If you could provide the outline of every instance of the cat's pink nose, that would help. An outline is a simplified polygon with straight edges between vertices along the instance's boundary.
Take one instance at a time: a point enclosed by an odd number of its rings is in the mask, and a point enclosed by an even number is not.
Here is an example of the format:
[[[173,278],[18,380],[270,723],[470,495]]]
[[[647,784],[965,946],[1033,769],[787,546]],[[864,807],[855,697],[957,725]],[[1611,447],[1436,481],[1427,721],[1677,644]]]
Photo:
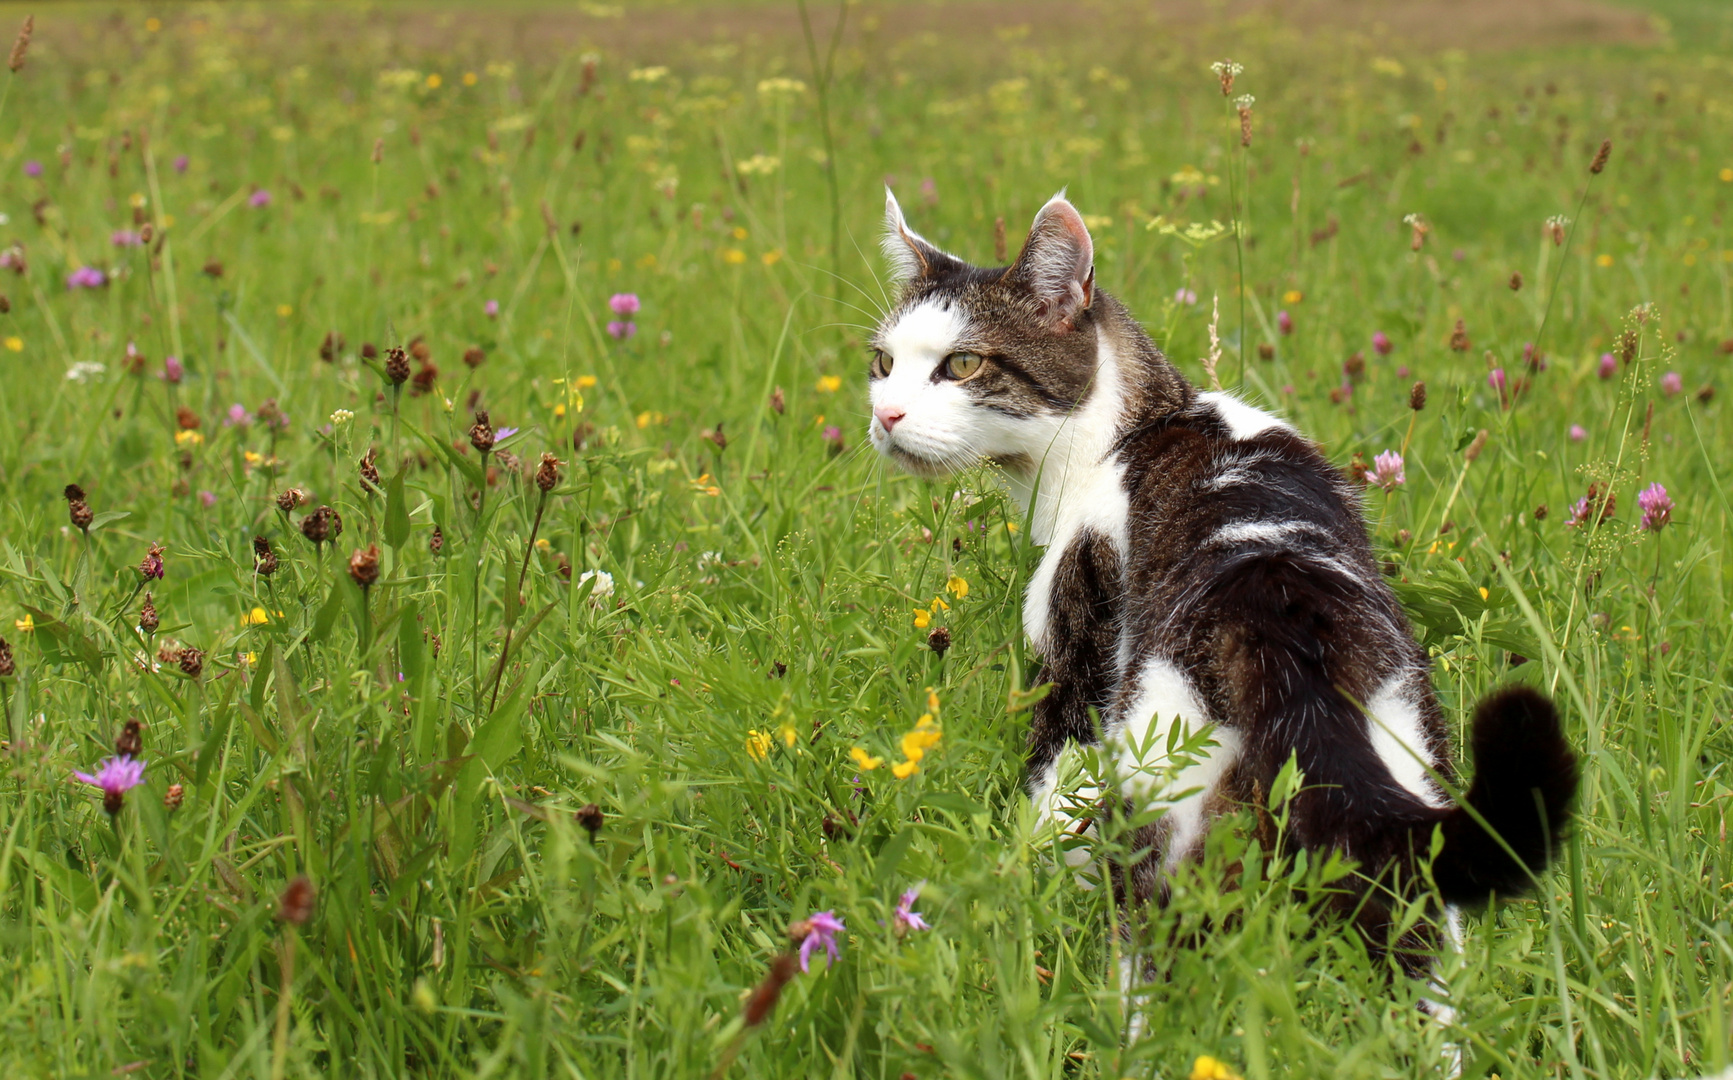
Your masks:
[[[903,410],[886,406],[880,406],[874,409],[874,416],[888,434],[897,423],[903,419],[906,414]]]

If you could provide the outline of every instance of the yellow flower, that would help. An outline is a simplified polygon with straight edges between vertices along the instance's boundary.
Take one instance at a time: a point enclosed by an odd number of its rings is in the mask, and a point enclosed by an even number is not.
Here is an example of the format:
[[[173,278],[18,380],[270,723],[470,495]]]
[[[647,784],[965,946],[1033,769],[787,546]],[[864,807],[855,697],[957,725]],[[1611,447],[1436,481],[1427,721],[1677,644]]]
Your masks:
[[[474,86],[478,83],[478,77],[472,70],[464,73],[461,79],[463,85],[467,87]]]
[[[177,446],[184,447],[190,445],[194,446],[201,445],[204,440],[202,434],[195,430],[180,430],[175,433],[174,440]]]
[[[748,230],[741,226],[736,226],[732,231],[731,235],[737,240],[745,240],[749,235]]]
[[[849,753],[850,757],[862,771],[872,771],[882,766],[885,759],[873,756],[864,749],[858,746],[851,748]]]
[[[1718,175],[1721,182],[1728,183],[1733,183],[1733,167],[1730,167],[1721,169]]]
[[[940,701],[935,691],[930,686],[927,690],[927,709],[929,714],[936,716],[940,711]]]
[[[960,600],[966,598],[969,593],[969,583],[963,578],[959,576],[952,576],[948,581],[946,587],[947,591]]]
[[[585,390],[595,387],[598,383],[597,377],[593,375],[581,375],[576,378],[575,385],[579,390]]]
[[[442,77],[437,73],[430,73],[425,80],[425,85],[427,89],[432,90],[438,89],[442,84]]]
[[[6,337],[4,342],[5,346],[9,351],[18,352],[23,351],[24,343],[22,338],[14,335]]]
[[[162,24],[160,19],[154,16],[145,19],[145,29],[149,32],[154,33],[160,31]]]
[[[723,251],[722,256],[724,262],[730,265],[739,265],[743,264],[747,261],[747,257],[744,251],[734,248],[730,248]]]
[[[1478,591],[1482,600],[1485,601],[1489,600],[1489,591],[1487,587],[1480,587]]]
[[[1189,1080],[1242,1080],[1226,1063],[1206,1055],[1200,1055],[1195,1060]]]
[[[565,403],[556,403],[553,408],[553,412],[556,418],[562,418],[566,415],[567,409]]]
[[[756,760],[762,761],[766,759],[773,744],[772,738],[768,732],[763,732],[753,729],[748,731],[745,742],[745,746],[749,755]]]
[[[785,720],[778,726],[778,734],[782,739],[786,747],[791,749],[795,746],[799,732],[791,720]]]
[[[930,724],[918,727],[902,735],[900,746],[905,758],[912,762],[918,762],[923,758],[926,751],[937,745],[941,737],[941,732],[937,727]]]
[[[258,658],[258,653],[250,651],[242,655],[243,661],[249,666],[256,665]]]
[[[914,609],[913,619],[915,628],[920,629],[925,629],[930,625],[931,619],[931,614],[927,609],[918,607]]]
[[[816,387],[819,392],[826,393],[834,393],[841,389],[842,377],[834,375],[824,375],[817,380]]]
[[[936,596],[930,609],[935,612],[941,610],[950,611],[950,605],[940,596]]]
[[[905,779],[917,772],[919,767],[917,762],[912,760],[892,764],[892,774],[898,779]]]
[[[293,307],[287,304],[280,304],[275,311],[279,317],[286,318],[293,314]]]
[[[269,622],[269,614],[263,607],[255,607],[242,617],[243,625],[262,625]]]
[[[551,549],[551,543],[545,538],[538,538],[535,542],[536,550],[545,552]]]
[[[779,249],[763,252],[760,257],[762,262],[765,266],[773,266],[782,259],[782,253]]]
[[[250,466],[256,466],[263,462],[263,455],[255,451],[247,450],[243,452],[244,461]]]
[[[1613,267],[1615,260],[1611,254],[1603,253],[1596,256],[1595,261],[1596,265],[1603,268]]]
[[[22,619],[15,620],[14,624],[16,632],[25,633],[31,633],[35,629],[32,615],[28,614]]]
[[[1296,304],[1302,302],[1304,298],[1304,294],[1299,290],[1288,290],[1283,295],[1283,302],[1289,304]]]

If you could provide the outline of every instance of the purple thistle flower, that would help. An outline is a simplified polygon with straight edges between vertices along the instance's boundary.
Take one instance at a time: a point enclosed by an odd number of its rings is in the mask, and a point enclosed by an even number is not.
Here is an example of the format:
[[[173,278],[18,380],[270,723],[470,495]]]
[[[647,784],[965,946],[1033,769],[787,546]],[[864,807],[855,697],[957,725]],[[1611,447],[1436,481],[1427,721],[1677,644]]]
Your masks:
[[[1393,344],[1390,338],[1381,330],[1372,335],[1372,347],[1378,355],[1387,355],[1393,350]]]
[[[1277,323],[1279,331],[1284,335],[1289,335],[1293,332],[1294,326],[1293,320],[1290,314],[1285,310],[1280,310],[1277,315]]]
[[[1174,293],[1174,299],[1176,302],[1188,305],[1194,305],[1197,301],[1197,297],[1196,292],[1188,288],[1181,287]]]
[[[117,814],[123,806],[125,792],[142,784],[145,763],[128,756],[118,756],[104,761],[95,775],[74,771],[74,778],[84,783],[101,788],[104,794],[104,808],[111,816]]]
[[[164,357],[164,367],[160,378],[171,384],[178,384],[183,380],[185,373],[184,365],[174,355]]]
[[[231,405],[223,422],[225,426],[231,426],[246,427],[251,423],[253,418],[242,404],[236,403]]]
[[[613,337],[619,340],[627,340],[636,333],[637,328],[634,322],[630,321],[613,320],[607,323],[607,332]]]
[[[139,246],[143,244],[142,236],[136,230],[122,229],[111,233],[111,245],[122,248]]]
[[[248,200],[249,206],[256,209],[261,209],[269,206],[272,201],[272,194],[267,190],[262,188],[253,192]]]
[[[40,161],[33,159],[26,161],[23,166],[23,170],[26,175],[32,178],[36,178],[41,176],[43,172],[43,167]]]
[[[499,302],[495,299],[489,299],[484,304],[484,314],[491,319],[497,318],[500,309]]]
[[[825,948],[829,964],[834,964],[840,955],[835,936],[846,928],[844,922],[835,916],[834,911],[828,910],[811,915],[806,921],[808,932],[799,946],[799,957],[801,970],[806,973],[809,969],[809,958],[812,952],[820,947]]]
[[[912,907],[925,883],[924,880],[901,894],[893,919],[893,927],[899,935],[912,931],[931,930],[931,925],[917,912],[913,911]]]
[[[1598,364],[1598,376],[1604,380],[1612,379],[1617,371],[1617,361],[1612,353],[1608,352],[1600,354]]]
[[[198,494],[201,504],[207,509],[215,506],[218,500],[214,492],[207,490],[200,490]]]
[[[190,163],[187,155],[183,154],[176,156],[173,161],[173,167],[178,174],[184,174],[187,170]]]
[[[1572,424],[1569,429],[1568,435],[1571,442],[1583,442],[1587,437],[1587,431],[1581,424]]]
[[[1591,513],[1591,500],[1585,496],[1573,505],[1566,523],[1567,527],[1577,528],[1587,524]]]
[[[100,270],[87,266],[83,266],[66,277],[66,286],[68,290],[99,288],[107,284],[107,276]]]
[[[1488,374],[1487,381],[1488,386],[1503,394],[1507,385],[1507,377],[1503,368],[1495,368]]]
[[[618,293],[611,296],[608,302],[610,310],[615,314],[621,316],[629,316],[635,314],[640,310],[641,304],[639,297],[634,293]]]
[[[836,425],[826,425],[821,434],[823,441],[830,445],[832,452],[839,452],[846,448],[844,437],[841,428]]]
[[[1657,482],[1652,484],[1639,493],[1637,499],[1642,515],[1639,525],[1642,530],[1657,532],[1668,524],[1674,504],[1663,485]]]
[[[508,439],[518,433],[520,429],[516,427],[507,426],[503,426],[495,430],[494,436],[496,445]]]
[[[1368,482],[1382,488],[1388,493],[1397,487],[1405,484],[1404,460],[1400,453],[1387,450],[1375,456],[1373,469],[1367,476]]]
[[[1669,396],[1676,395],[1682,391],[1682,378],[1678,372],[1670,371],[1661,376],[1660,385],[1663,393]]]

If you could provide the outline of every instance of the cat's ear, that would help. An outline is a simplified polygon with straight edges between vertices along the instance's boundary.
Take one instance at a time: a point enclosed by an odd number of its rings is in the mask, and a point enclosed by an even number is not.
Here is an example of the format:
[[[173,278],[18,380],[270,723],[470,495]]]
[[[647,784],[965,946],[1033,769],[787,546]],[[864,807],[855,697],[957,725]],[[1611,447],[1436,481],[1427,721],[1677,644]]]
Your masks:
[[[1044,320],[1055,330],[1069,330],[1076,316],[1089,308],[1093,299],[1093,244],[1082,217],[1062,193],[1055,196],[1037,213],[1024,247],[1007,275],[1023,282],[1039,303]]]
[[[907,226],[898,202],[887,185],[886,192],[885,229],[881,242],[882,249],[891,265],[893,279],[899,282],[906,282],[931,275],[941,262],[954,261]]]

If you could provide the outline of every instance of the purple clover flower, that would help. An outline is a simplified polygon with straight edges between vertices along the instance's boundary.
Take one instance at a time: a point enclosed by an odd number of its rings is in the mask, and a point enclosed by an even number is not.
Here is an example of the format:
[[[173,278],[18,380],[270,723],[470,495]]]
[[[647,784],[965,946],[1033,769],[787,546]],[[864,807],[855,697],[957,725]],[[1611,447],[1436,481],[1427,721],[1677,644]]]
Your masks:
[[[213,491],[201,489],[198,494],[201,504],[207,509],[215,506],[218,500],[217,496]]]
[[[607,325],[606,330],[612,337],[623,341],[632,337],[637,331],[636,323],[628,320],[610,320]]]
[[[1377,331],[1372,336],[1372,346],[1375,352],[1381,356],[1390,354],[1394,345],[1388,335],[1381,331]]]
[[[128,229],[115,230],[111,235],[111,244],[116,247],[122,248],[142,246],[143,241],[140,232]]]
[[[1600,355],[1598,362],[1598,376],[1603,380],[1611,380],[1617,372],[1617,360],[1611,352],[1605,352]]]
[[[640,298],[634,293],[618,293],[611,296],[608,302],[610,310],[615,314],[622,317],[636,314],[640,309],[641,305]]]
[[[66,281],[66,286],[69,291],[80,289],[92,289],[99,288],[107,284],[109,278],[100,270],[87,266],[83,266],[67,276]]]
[[[23,171],[28,177],[37,178],[41,176],[43,172],[43,167],[40,161],[32,159],[26,161],[23,166]]]
[[[1666,526],[1670,520],[1670,515],[1675,505],[1663,485],[1657,482],[1652,484],[1639,493],[1637,499],[1642,514],[1639,526],[1642,530],[1657,532]]]
[[[836,425],[827,425],[821,433],[821,437],[830,447],[832,453],[837,453],[847,448],[843,433],[840,427]]]
[[[1587,437],[1587,431],[1581,424],[1572,424],[1569,429],[1568,434],[1569,439],[1573,442],[1583,442]]]
[[[1400,453],[1387,450],[1375,456],[1373,469],[1367,476],[1368,482],[1382,488],[1388,493],[1397,487],[1405,484],[1404,460]]]
[[[1197,294],[1189,288],[1182,287],[1174,293],[1174,300],[1179,303],[1187,305],[1194,305],[1197,301]]]
[[[802,972],[808,972],[810,954],[820,947],[825,948],[829,964],[835,964],[839,955],[839,948],[835,936],[846,928],[843,920],[837,918],[831,909],[811,915],[806,921],[808,932],[799,946],[799,959]]]
[[[176,156],[173,161],[173,167],[178,174],[184,174],[188,169],[190,162],[187,155],[183,154]]]
[[[252,193],[248,200],[248,205],[258,210],[269,206],[272,201],[272,195],[268,190],[261,188]]]
[[[893,927],[899,936],[908,932],[930,930],[931,926],[919,913],[911,910],[925,882],[923,881],[901,894],[893,918]]]
[[[1294,324],[1292,317],[1286,310],[1282,310],[1277,313],[1277,323],[1280,333],[1284,335],[1289,335],[1293,332]]]
[[[142,784],[145,762],[123,755],[104,760],[95,775],[74,771],[74,778],[86,784],[100,788],[104,794],[104,810],[112,816],[118,813],[124,805],[125,792]]]
[[[171,384],[179,384],[184,379],[185,373],[184,365],[174,356],[170,355],[164,357],[164,365],[161,378]]]
[[[1488,374],[1487,381],[1488,386],[1497,391],[1502,395],[1505,391],[1507,386],[1507,377],[1503,368],[1495,368]]]
[[[1588,523],[1592,509],[1591,500],[1585,496],[1577,501],[1572,507],[1566,525],[1572,528],[1582,527]]]
[[[516,427],[507,426],[503,426],[495,430],[495,438],[496,444],[503,442],[518,433],[520,429]]]
[[[1660,386],[1664,394],[1671,396],[1677,395],[1683,390],[1682,378],[1678,372],[1668,371],[1660,378]]]
[[[225,426],[246,427],[252,422],[253,418],[242,404],[236,403],[231,405],[223,422]]]
[[[497,299],[489,299],[484,304],[484,314],[490,319],[494,319],[498,317],[500,306]]]

